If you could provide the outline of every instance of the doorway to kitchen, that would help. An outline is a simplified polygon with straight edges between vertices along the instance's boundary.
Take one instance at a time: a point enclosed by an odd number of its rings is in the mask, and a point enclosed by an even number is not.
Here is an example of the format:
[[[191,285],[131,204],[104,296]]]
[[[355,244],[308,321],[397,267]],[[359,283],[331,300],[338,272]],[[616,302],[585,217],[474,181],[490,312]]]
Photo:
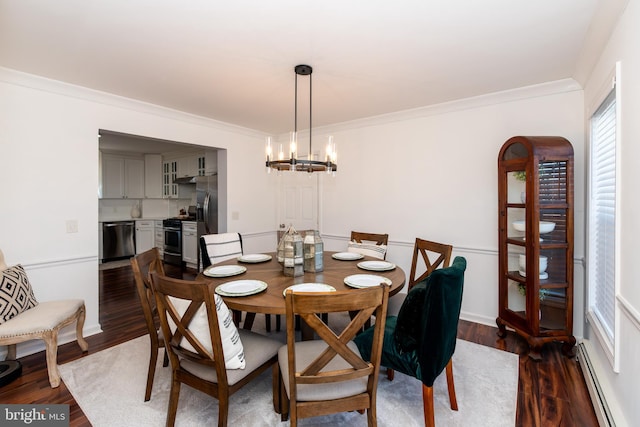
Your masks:
[[[195,215],[192,219],[186,212],[196,212],[196,192],[195,177],[216,177],[219,230],[226,232],[227,191],[227,151],[223,149],[124,133],[111,130],[99,129],[99,175],[98,202],[99,256],[101,269],[109,268],[107,264],[127,262],[130,257],[156,246],[163,252],[165,248],[163,221],[170,218],[179,218],[185,221],[196,221]],[[112,226],[125,223],[132,224],[133,233],[105,233],[105,224]],[[197,236],[185,233],[190,239],[184,243],[188,255],[198,254]],[[187,265],[197,265],[197,256],[183,261]],[[107,243],[123,249],[115,252],[105,247]],[[113,236],[128,237],[124,242],[114,241]]]

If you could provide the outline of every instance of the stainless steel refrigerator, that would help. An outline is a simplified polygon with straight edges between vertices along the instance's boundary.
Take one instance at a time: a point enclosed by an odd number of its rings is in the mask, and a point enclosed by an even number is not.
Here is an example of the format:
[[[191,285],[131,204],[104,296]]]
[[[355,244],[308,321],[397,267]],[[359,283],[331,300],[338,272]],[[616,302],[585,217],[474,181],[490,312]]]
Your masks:
[[[195,177],[196,187],[196,213],[198,244],[198,270],[201,270],[200,238],[202,235],[218,233],[218,179],[217,174],[209,176],[201,176]]]

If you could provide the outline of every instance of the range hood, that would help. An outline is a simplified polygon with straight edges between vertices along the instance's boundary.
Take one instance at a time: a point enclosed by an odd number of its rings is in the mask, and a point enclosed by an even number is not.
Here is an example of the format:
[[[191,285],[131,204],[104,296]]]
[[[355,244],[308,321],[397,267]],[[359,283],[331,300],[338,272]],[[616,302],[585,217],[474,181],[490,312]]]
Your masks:
[[[196,176],[193,176],[189,177],[179,177],[174,179],[173,183],[176,184],[195,184],[196,182]]]
[[[199,177],[200,178],[204,178],[209,175],[201,175],[197,176],[192,176],[178,177],[173,180],[173,184],[186,185],[192,184],[196,184]],[[213,172],[210,176],[217,176],[217,172]]]

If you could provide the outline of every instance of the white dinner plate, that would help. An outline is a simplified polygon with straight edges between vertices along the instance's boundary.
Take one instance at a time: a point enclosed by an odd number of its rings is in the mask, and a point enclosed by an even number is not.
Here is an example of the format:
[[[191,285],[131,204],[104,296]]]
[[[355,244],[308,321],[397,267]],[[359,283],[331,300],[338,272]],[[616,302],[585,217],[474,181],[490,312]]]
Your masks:
[[[391,280],[385,277],[377,275],[358,274],[349,276],[344,279],[344,283],[350,287],[359,288],[366,288],[370,287],[379,286],[382,282],[390,286],[391,286],[392,282]]]
[[[365,270],[378,271],[387,271],[395,269],[396,265],[392,263],[384,261],[364,261],[357,264],[358,267]]]
[[[539,279],[543,280],[548,279],[548,273],[546,272],[544,272],[539,275]],[[520,276],[525,277],[526,277],[526,272],[522,270],[519,270],[519,272]]]
[[[267,254],[246,254],[239,257],[238,256],[238,261],[246,263],[259,263],[269,261],[272,259],[272,256]]]
[[[222,284],[216,287],[215,292],[223,296],[244,296],[256,294],[264,290],[268,287],[266,282],[258,280],[237,280]]]
[[[340,252],[332,255],[332,258],[339,260],[356,260],[364,258],[364,255],[360,254],[361,253],[349,252]]]
[[[204,275],[210,277],[227,277],[237,275],[246,272],[246,267],[237,265],[226,265],[224,266],[211,266],[206,268],[203,272]]]
[[[283,296],[286,296],[286,292],[289,288],[295,292],[334,292],[337,290],[332,286],[321,283],[301,283],[303,284],[298,284],[287,287],[283,292]]]

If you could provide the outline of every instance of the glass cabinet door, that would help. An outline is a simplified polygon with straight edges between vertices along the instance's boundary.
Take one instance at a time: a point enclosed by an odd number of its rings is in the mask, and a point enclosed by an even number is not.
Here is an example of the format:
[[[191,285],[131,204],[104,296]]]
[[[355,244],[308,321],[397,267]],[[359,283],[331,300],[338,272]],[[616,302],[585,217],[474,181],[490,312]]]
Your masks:
[[[543,277],[541,272],[540,283],[540,329],[556,329],[563,330],[568,328],[566,316],[567,310],[567,290],[572,274],[572,254],[569,250],[569,243],[567,235],[568,225],[568,208],[567,161],[540,161],[538,168],[539,215],[540,225],[540,256],[545,258],[547,266]]]

